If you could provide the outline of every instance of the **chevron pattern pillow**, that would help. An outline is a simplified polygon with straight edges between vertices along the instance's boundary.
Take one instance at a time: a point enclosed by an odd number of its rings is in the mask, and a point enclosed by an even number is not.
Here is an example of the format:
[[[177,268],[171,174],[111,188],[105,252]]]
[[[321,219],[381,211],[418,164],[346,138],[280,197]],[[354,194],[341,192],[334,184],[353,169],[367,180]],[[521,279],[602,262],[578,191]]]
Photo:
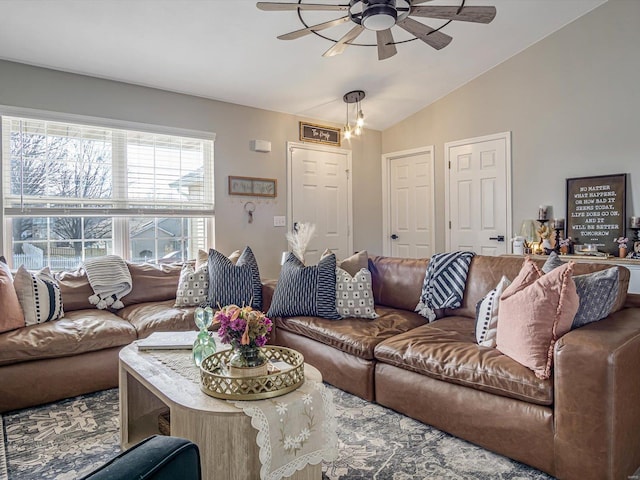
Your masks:
[[[336,309],[336,256],[332,254],[323,257],[317,265],[305,266],[291,251],[287,256],[282,268],[273,296],[272,303],[267,315],[271,318],[280,317],[305,316],[314,316],[337,320],[341,318]]]
[[[262,286],[257,262],[251,249],[247,246],[244,250],[235,264],[223,254],[213,249],[209,253],[208,265],[209,275],[209,287],[208,302],[212,307],[223,306],[234,304],[240,306],[245,306],[249,305],[256,310],[262,310]]]

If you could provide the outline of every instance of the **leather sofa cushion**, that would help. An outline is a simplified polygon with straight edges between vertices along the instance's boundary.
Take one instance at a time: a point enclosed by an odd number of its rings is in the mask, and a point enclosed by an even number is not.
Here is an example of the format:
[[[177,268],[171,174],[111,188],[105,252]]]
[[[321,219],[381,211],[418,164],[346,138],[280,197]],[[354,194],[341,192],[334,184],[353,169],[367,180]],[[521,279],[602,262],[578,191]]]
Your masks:
[[[376,306],[383,305],[413,312],[419,301],[423,282],[425,277],[428,259],[404,259],[380,256],[369,257],[369,269],[372,275],[372,288]]]
[[[496,286],[503,274],[511,281],[517,276],[524,262],[524,257],[509,256],[495,257],[478,255],[473,258],[469,269],[465,291],[461,307],[453,310],[449,309],[445,311],[445,316],[462,316],[475,319],[475,309],[477,302]],[[620,289],[612,311],[612,313],[622,308],[625,302],[629,283],[630,271],[624,267],[618,267],[619,273]],[[585,263],[575,263],[573,275],[580,275],[610,268],[609,264]],[[535,263],[540,269],[544,264],[545,260],[536,258]]]
[[[56,278],[59,284],[65,312],[86,309],[95,309],[96,307],[89,302],[88,298],[94,293],[89,283],[86,273],[82,268],[74,271],[63,271],[56,274]]]
[[[196,307],[174,307],[174,299],[157,302],[149,302],[132,305],[127,306],[117,312],[118,316],[127,321],[137,330],[138,338],[145,338],[155,331],[180,331],[197,330],[194,321],[194,311]]]
[[[475,344],[474,321],[463,317],[446,317],[381,342],[375,349],[375,358],[379,361],[434,378],[503,396],[541,405],[551,405],[553,401],[553,386],[552,379],[541,380],[530,370],[493,348],[483,347]]]
[[[332,320],[316,317],[303,317],[275,318],[276,330],[281,329],[312,339],[363,359],[370,360],[374,358],[373,353],[376,345],[386,339],[425,324],[426,319],[415,313],[380,306],[376,306],[376,311],[380,316],[375,319],[347,318],[340,320]]]
[[[177,264],[163,265],[157,266],[149,264],[135,264],[127,262],[132,280],[132,291],[121,299],[125,306],[147,302],[157,302],[171,299],[175,300],[182,264]]]
[[[25,361],[76,355],[82,353],[110,348],[129,344],[137,338],[135,329],[128,323],[110,312],[94,309],[88,310],[81,310],[69,312],[61,319],[31,326],[5,333],[0,335],[0,365],[6,365]]]
[[[175,299],[182,265],[176,264],[156,266],[149,264],[135,264],[127,262],[132,279],[132,291],[122,298],[124,305],[130,305],[144,302],[159,301]],[[70,311],[84,309],[95,309],[96,307],[88,302],[88,298],[94,293],[89,283],[86,273],[82,268],[72,272],[60,272],[57,276],[60,286],[65,311]]]

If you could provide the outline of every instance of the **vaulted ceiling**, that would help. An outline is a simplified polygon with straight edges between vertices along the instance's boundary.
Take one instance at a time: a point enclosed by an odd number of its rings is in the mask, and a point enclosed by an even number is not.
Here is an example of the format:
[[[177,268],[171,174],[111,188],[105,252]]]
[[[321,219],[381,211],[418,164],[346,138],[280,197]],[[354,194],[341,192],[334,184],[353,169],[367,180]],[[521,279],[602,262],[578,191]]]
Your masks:
[[[368,127],[382,130],[416,112],[600,5],[607,0],[466,0],[466,6],[495,5],[498,16],[489,24],[452,22],[440,30],[454,39],[447,47],[437,51],[419,40],[398,44],[396,55],[383,61],[378,60],[375,46],[349,46],[343,54],[328,58],[321,56],[334,43],[313,34],[294,40],[277,40],[277,36],[303,27],[296,11],[268,12],[259,10],[252,0],[0,0],[0,59],[8,60],[147,86],[337,123],[344,122],[346,106],[341,97],[348,91],[361,88],[367,94],[363,103]],[[312,25],[343,16],[342,12],[303,12],[303,19]],[[321,32],[336,41],[354,25],[346,23]],[[357,39],[357,43],[375,44],[375,33],[367,31]],[[349,0],[299,0],[304,3],[346,4]],[[431,0],[428,5],[460,5],[462,0]],[[395,26],[393,30],[396,42],[412,38]],[[425,18],[419,20],[435,29],[446,21]],[[294,3],[298,0],[281,0]]]

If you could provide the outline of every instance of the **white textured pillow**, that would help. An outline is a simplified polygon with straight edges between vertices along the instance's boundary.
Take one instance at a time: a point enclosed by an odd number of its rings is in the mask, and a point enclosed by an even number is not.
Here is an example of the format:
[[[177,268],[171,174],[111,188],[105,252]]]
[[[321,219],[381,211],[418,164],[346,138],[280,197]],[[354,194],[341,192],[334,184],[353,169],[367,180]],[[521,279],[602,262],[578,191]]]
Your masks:
[[[182,268],[176,295],[176,301],[174,306],[179,307],[198,306],[206,302],[208,297],[209,281],[209,269],[206,263],[196,270],[191,264],[187,263]]]
[[[336,307],[338,312],[343,318],[350,317],[374,319],[378,317],[374,308],[374,299],[372,291],[372,284],[371,273],[365,268],[361,269],[353,276],[341,268],[336,267]]]
[[[27,326],[43,323],[48,321],[55,320],[64,316],[62,297],[58,283],[50,271],[48,266],[36,273],[29,272],[22,264],[16,272],[14,280],[14,286],[21,306],[24,314],[25,322]]]
[[[499,300],[505,288],[512,283],[503,275],[497,286],[478,302],[476,306],[476,317],[475,330],[477,343],[482,346],[496,348],[496,340],[499,306]]]

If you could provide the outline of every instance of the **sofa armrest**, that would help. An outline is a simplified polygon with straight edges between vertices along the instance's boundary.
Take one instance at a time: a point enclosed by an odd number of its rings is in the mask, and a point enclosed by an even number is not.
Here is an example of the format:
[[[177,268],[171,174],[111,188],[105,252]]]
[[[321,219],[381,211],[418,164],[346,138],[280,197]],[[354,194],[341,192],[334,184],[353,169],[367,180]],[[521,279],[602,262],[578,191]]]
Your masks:
[[[628,478],[640,464],[640,368],[640,308],[628,308],[619,311],[600,321],[569,332],[558,341],[555,350],[554,385],[554,406],[556,449],[555,455],[556,473],[559,478],[568,478],[568,472],[572,472],[572,478],[597,479]]]
[[[266,313],[270,307],[277,282],[278,281],[274,279],[262,280],[262,311]],[[268,344],[277,344],[276,339],[277,332],[276,331],[276,326],[275,319],[271,319],[273,320],[272,330],[269,339]]]

